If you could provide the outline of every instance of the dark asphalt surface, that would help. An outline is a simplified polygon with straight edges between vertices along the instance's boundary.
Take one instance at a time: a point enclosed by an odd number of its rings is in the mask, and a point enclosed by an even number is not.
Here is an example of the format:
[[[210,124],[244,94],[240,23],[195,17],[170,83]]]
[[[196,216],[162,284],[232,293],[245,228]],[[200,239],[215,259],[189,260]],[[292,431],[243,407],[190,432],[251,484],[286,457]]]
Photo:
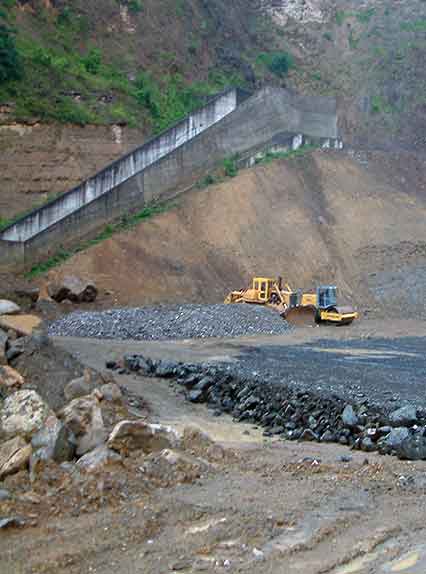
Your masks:
[[[283,383],[317,391],[322,394],[334,393],[349,400],[359,402],[367,401],[371,405],[375,404],[386,410],[397,408],[400,404],[413,403],[426,411],[426,339],[422,337],[405,337],[394,339],[381,339],[340,341],[324,339],[298,345],[241,347],[239,357],[238,369],[248,374],[256,373],[261,377],[277,384]]]

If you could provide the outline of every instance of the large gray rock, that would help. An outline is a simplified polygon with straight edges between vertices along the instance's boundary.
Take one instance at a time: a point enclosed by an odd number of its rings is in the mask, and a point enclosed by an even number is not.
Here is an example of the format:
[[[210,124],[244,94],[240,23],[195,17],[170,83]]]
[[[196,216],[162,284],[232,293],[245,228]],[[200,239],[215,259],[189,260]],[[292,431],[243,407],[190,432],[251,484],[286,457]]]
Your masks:
[[[95,283],[89,280],[84,280],[75,276],[65,276],[62,280],[51,283],[48,286],[48,294],[55,301],[60,302],[67,300],[78,303],[83,302],[94,302],[98,293]]]
[[[7,346],[6,357],[7,362],[10,362],[17,358],[24,353],[25,347],[28,341],[25,337],[23,337],[12,341],[9,339]],[[0,329],[0,337],[2,332]]]
[[[28,465],[32,451],[32,447],[21,437],[17,436],[7,441],[0,446],[0,479],[26,468]]]
[[[201,458],[197,457],[171,449],[165,449],[158,453],[156,452],[151,453],[147,458],[142,468],[146,476],[159,480],[166,483],[175,482],[186,482],[194,480],[210,469],[211,467],[209,463]]]
[[[7,354],[8,336],[6,332],[1,329],[0,330],[0,365],[5,365],[8,363]]]
[[[98,399],[93,395],[88,395],[74,400],[64,407],[59,415],[66,427],[72,432],[76,439],[76,455],[80,456],[86,453],[104,443],[106,436],[102,415]]]
[[[119,386],[115,383],[110,382],[106,384],[101,385],[98,389],[102,396],[102,399],[106,401],[115,403],[119,404],[123,402],[123,395],[121,390]]]
[[[416,423],[417,419],[417,411],[416,407],[411,405],[407,405],[396,410],[389,414],[389,420],[391,425],[400,427],[405,426],[410,426]]]
[[[15,303],[11,301],[2,299],[0,299],[0,315],[10,315],[19,314],[21,310],[19,306]]]
[[[108,439],[107,445],[112,449],[124,453],[135,450],[141,450],[146,453],[150,453],[155,451],[159,451],[165,448],[174,448],[180,445],[180,435],[171,427],[158,424],[149,424],[142,421],[132,421],[126,420],[119,423],[115,426]]]
[[[406,438],[396,449],[397,455],[399,459],[406,460],[426,460],[426,438],[420,435],[417,435]]]
[[[347,427],[352,428],[357,426],[359,422],[359,420],[353,409],[352,405],[346,405],[345,409],[343,411],[341,416],[343,424]]]
[[[102,445],[87,453],[79,459],[76,466],[79,468],[84,470],[89,473],[100,471],[107,465],[121,462],[121,456],[109,448],[105,445]]]
[[[380,440],[379,443],[385,445],[391,449],[395,449],[399,447],[405,439],[406,440],[410,435],[409,430],[405,427],[398,427],[400,428],[395,428],[391,430],[391,432]]]
[[[67,401],[71,401],[77,398],[89,395],[94,389],[92,382],[85,376],[83,376],[78,378],[74,379],[67,384],[64,389],[64,395]]]
[[[43,427],[46,420],[49,416],[54,415],[49,407],[35,391],[31,390],[20,390],[5,399],[0,415],[0,434],[5,438],[12,438],[16,436],[22,436],[28,440]]]
[[[39,460],[53,460],[58,463],[60,463],[72,460],[75,451],[75,447],[72,435],[67,427],[53,415],[46,420],[43,428],[33,436],[31,442],[33,449],[33,457]]]
[[[19,389],[24,383],[24,378],[16,370],[9,366],[5,365],[0,367],[0,387],[4,387],[4,388],[9,390],[14,389]]]

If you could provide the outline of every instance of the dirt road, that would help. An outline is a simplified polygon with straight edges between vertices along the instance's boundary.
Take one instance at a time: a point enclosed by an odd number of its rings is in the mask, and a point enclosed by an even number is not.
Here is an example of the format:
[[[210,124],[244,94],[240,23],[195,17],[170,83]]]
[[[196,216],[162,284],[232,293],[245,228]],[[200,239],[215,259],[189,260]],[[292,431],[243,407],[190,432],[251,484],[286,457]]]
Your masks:
[[[426,566],[426,496],[425,462],[404,462],[388,457],[352,451],[343,446],[287,442],[262,436],[261,430],[246,424],[236,424],[227,416],[215,417],[202,405],[189,404],[173,385],[163,380],[118,374],[118,382],[143,397],[149,405],[151,420],[170,423],[181,429],[189,425],[202,429],[225,447],[225,457],[212,464],[197,479],[147,488],[142,475],[121,470],[114,478],[119,481],[118,495],[99,499],[95,506],[90,506],[90,496],[83,496],[71,508],[64,495],[60,510],[52,502],[58,494],[53,483],[47,490],[46,499],[33,504],[33,514],[38,517],[35,526],[20,530],[0,531],[0,574],[46,573],[159,574],[175,572],[240,572],[282,574],[335,574],[403,572],[407,574],[424,574]],[[253,340],[165,343],[100,342],[74,339],[61,342],[86,364],[98,368],[103,366],[105,359],[136,350],[159,356],[183,356],[201,360],[206,356],[235,361],[245,343],[253,348]],[[390,325],[369,323],[352,331],[336,330],[326,332],[334,348],[345,341],[349,343],[376,332],[391,344],[393,335],[420,335],[424,326],[405,323]],[[318,330],[298,331],[292,343],[319,346]],[[104,491],[106,477],[95,478],[95,489]],[[271,339],[263,338],[257,344],[266,350],[271,344]]]
[[[314,388],[320,393],[329,394],[336,393],[347,400],[359,401],[366,399],[390,410],[401,403],[411,402],[422,408],[426,408],[426,398],[424,392],[426,365],[424,350],[426,338],[426,324],[420,321],[388,321],[364,319],[348,327],[313,327],[299,328],[283,335],[269,336],[240,337],[224,339],[200,339],[173,341],[100,341],[95,339],[57,338],[57,343],[76,354],[77,358],[100,370],[108,359],[118,360],[126,353],[139,353],[154,359],[170,359],[188,362],[203,362],[231,363],[238,371],[249,376],[254,372],[263,376],[265,381],[288,384],[308,389]]]

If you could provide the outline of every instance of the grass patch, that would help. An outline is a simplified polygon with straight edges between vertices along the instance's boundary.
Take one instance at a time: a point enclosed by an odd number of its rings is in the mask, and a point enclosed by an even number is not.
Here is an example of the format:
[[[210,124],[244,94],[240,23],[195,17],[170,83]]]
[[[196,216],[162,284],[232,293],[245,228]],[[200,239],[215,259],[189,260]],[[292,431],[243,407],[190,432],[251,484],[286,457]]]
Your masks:
[[[371,100],[371,110],[372,114],[376,115],[385,113],[387,114],[392,113],[392,108],[389,104],[382,96],[378,95],[374,95]]]
[[[68,249],[61,248],[52,256],[46,260],[35,265],[31,269],[26,275],[27,278],[32,279],[41,275],[62,264],[76,254],[96,245],[110,238],[115,234],[128,230],[136,226],[143,221],[165,212],[175,206],[175,202],[165,202],[147,206],[140,211],[134,214],[122,216],[119,221],[106,225],[104,229],[93,238],[82,242],[74,248]]]
[[[12,20],[17,9],[12,0],[2,0],[10,6],[6,9],[0,8],[0,103],[11,101],[15,103],[14,117],[20,122],[35,117],[45,122],[54,121],[81,125],[115,123],[150,127],[154,133],[164,130],[204,103],[205,98],[231,85],[245,85],[242,76],[234,73],[212,72],[206,81],[190,83],[177,72],[168,73],[159,78],[140,70],[130,55],[128,63],[111,61],[92,37],[89,17],[70,6],[59,7],[57,12],[41,10],[32,16],[26,16],[34,21],[30,25],[39,28],[41,34],[33,38],[23,25],[15,33],[5,19]],[[131,11],[139,12],[143,11],[143,2],[139,0],[123,0]],[[167,64],[175,64],[176,56],[173,52],[164,52],[161,56]]]
[[[356,17],[359,22],[363,24],[369,24],[370,21],[375,14],[376,10],[373,6],[371,8],[357,12]]]
[[[256,164],[268,164],[274,161],[281,159],[289,159],[301,157],[306,155],[320,148],[319,146],[314,144],[307,144],[295,150],[291,150],[279,152],[275,152],[269,151],[262,157],[256,160]]]
[[[288,52],[263,52],[256,57],[256,62],[264,66],[271,72],[275,75],[279,77],[283,77],[287,76],[288,72],[295,67],[294,57]]]
[[[335,18],[336,23],[338,26],[342,26],[347,16],[346,12],[341,10],[337,10],[339,11],[336,11]]]
[[[418,19],[411,22],[402,22],[400,28],[401,26],[401,30],[405,31],[412,32],[426,31],[426,19]]]

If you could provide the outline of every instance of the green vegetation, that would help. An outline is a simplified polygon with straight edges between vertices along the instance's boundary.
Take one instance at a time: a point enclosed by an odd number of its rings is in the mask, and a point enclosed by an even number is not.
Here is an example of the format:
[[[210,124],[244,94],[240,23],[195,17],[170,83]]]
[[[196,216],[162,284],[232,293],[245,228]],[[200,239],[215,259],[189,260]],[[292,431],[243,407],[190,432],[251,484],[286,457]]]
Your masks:
[[[128,3],[129,10],[134,13],[138,13],[143,11],[143,5],[141,0],[129,0]]]
[[[356,36],[353,30],[354,29],[351,29],[349,35],[349,45],[352,50],[355,50],[358,46],[360,38]]]
[[[281,77],[285,77],[288,73],[295,65],[293,56],[287,52],[265,52],[260,54],[257,58],[257,62],[263,65],[271,72],[275,75]]]
[[[373,16],[375,15],[376,9],[373,7],[370,8],[365,10],[359,11],[361,12],[356,13],[356,17],[359,22],[364,24],[368,24]]]
[[[347,11],[341,10],[336,11],[335,18],[337,25],[339,26],[343,25],[344,21],[348,18],[355,18],[362,24],[369,24],[370,21],[375,14],[376,13],[376,9],[372,7],[367,9],[356,12]]]
[[[42,10],[33,17],[40,20],[41,34],[31,38],[22,27],[16,36],[6,23],[5,16],[13,17],[13,0],[2,0],[8,4],[8,10],[0,9],[0,83],[0,101],[14,101],[16,119],[24,120],[30,117],[37,117],[44,121],[55,121],[82,125],[90,123],[99,124],[119,123],[134,126],[150,125],[155,133],[167,128],[197,107],[203,104],[205,97],[221,90],[224,86],[244,84],[242,78],[233,73],[212,72],[205,81],[189,83],[179,72],[175,53],[165,51],[161,55],[165,65],[173,71],[163,75],[160,79],[144,71],[135,76],[127,74],[126,68],[134,70],[135,65],[130,55],[128,66],[109,60],[100,48],[89,41],[91,35],[89,18],[70,6],[61,7],[57,13]],[[144,4],[139,0],[127,0],[126,4],[131,11],[141,12]]]
[[[8,19],[6,10],[0,8],[0,85],[6,82],[20,79],[22,72],[22,67],[16,45],[15,33],[7,23]],[[5,3],[10,5],[11,5],[11,1]]]
[[[341,10],[337,10],[339,11],[336,11],[335,18],[337,25],[340,26],[343,24],[346,17],[346,12]]]
[[[238,157],[239,156],[235,155],[233,156],[225,159],[223,163],[224,173],[226,177],[235,177],[238,173]]]
[[[274,161],[281,159],[290,159],[299,157],[304,156],[313,151],[318,149],[318,145],[312,144],[306,144],[295,150],[292,149],[287,151],[275,152],[270,151],[266,152],[264,156],[260,157],[256,160],[256,164],[268,164]]]
[[[63,263],[74,255],[96,245],[113,236],[114,234],[128,230],[134,227],[143,221],[156,215],[166,212],[176,205],[170,201],[165,203],[158,203],[147,206],[135,214],[123,216],[118,222],[106,225],[102,231],[92,239],[84,241],[74,248],[68,250],[61,248],[50,258],[32,267],[30,271],[26,274],[26,278],[34,278],[47,272],[51,269]]]
[[[221,182],[221,178],[219,176],[212,174],[208,174],[200,180],[196,185],[199,189],[203,189],[211,185],[213,185]]]
[[[426,31],[426,19],[419,19],[409,22],[405,22],[401,23],[401,29],[404,31],[413,32]]]
[[[383,97],[379,95],[376,95],[372,97],[371,104],[371,110],[372,114],[376,114],[374,115],[385,113],[391,113],[392,111],[392,107],[386,101]]]

